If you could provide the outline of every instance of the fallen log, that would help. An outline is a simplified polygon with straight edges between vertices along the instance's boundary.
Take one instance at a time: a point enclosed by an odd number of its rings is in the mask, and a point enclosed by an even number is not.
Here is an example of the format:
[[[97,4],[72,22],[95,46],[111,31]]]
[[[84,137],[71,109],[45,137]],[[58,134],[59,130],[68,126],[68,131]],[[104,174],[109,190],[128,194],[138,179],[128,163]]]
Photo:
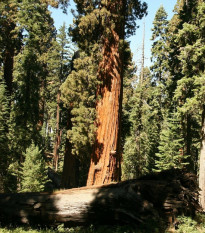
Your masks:
[[[57,225],[62,223],[66,223],[70,225],[101,224],[110,224],[119,223],[123,224],[138,223],[144,222],[148,219],[152,219],[156,220],[160,218],[172,219],[177,214],[193,215],[196,210],[200,210],[198,203],[198,188],[196,176],[192,174],[182,172],[178,170],[173,170],[145,176],[140,179],[127,181],[103,186],[99,186],[85,187],[59,191],[51,193],[28,193],[0,194],[0,223],[20,223],[50,225]]]

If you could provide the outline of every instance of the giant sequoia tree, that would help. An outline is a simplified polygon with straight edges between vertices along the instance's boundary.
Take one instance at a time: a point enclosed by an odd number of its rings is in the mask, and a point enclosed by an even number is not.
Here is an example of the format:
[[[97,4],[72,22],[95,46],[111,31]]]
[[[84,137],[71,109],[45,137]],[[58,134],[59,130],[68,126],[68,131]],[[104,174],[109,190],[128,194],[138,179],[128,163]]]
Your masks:
[[[78,41],[79,46],[85,50],[92,44],[97,42],[101,44],[100,46],[102,57],[98,65],[98,78],[101,82],[97,91],[98,98],[96,103],[97,117],[96,123],[97,129],[93,152],[91,156],[91,162],[88,176],[87,185],[102,184],[110,183],[112,181],[118,181],[120,178],[120,161],[121,159],[120,130],[122,95],[123,63],[123,53],[124,39],[135,32],[136,25],[135,20],[142,17],[145,13],[147,7],[145,3],[142,4],[141,1],[95,1],[89,2],[76,0],[78,15],[76,19],[76,28],[73,29],[73,35]]]

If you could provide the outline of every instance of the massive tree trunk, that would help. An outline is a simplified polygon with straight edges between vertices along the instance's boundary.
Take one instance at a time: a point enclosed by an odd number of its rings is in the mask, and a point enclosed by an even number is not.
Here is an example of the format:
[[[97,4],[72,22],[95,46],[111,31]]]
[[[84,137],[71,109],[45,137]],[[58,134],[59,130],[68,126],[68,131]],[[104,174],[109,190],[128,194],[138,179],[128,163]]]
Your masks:
[[[191,174],[184,174],[177,170],[172,170],[153,175],[147,176],[138,180],[132,180],[119,183],[102,186],[85,187],[81,188],[60,191],[53,193],[30,193],[8,194],[0,194],[0,221],[2,224],[20,222],[32,224],[55,225],[62,223],[66,223],[70,225],[110,224],[121,223],[119,224],[144,223],[151,220],[158,221],[163,218],[172,222],[177,214],[193,215],[195,211],[199,209],[197,197],[197,187],[196,176]]]
[[[203,105],[202,120],[202,133],[201,146],[200,157],[199,180],[199,186],[201,190],[200,193],[200,203],[204,211],[205,211],[205,105]]]
[[[120,40],[122,36],[121,29],[119,30],[116,25],[115,29],[110,29],[110,37],[104,39],[102,54],[102,60],[99,65],[99,78],[102,82],[101,86],[98,89],[98,96],[102,97],[98,101],[96,106],[97,114],[97,119],[96,123],[97,125],[96,140],[94,146],[94,150],[91,156],[91,162],[88,176],[87,185],[96,185],[107,184],[113,181],[120,181],[120,162],[121,158],[120,141],[120,124],[121,120],[122,98],[122,89],[123,63],[122,54],[120,51]],[[107,8],[112,14],[114,10],[121,8],[119,6],[123,4],[122,1],[113,1],[113,3],[108,3]],[[123,24],[119,25],[123,28]]]

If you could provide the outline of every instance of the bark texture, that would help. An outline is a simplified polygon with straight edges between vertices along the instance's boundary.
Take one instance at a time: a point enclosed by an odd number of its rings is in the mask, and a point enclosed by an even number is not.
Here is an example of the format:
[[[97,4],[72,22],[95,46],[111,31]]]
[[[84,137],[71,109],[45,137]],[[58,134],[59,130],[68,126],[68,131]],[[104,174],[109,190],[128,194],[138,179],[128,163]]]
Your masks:
[[[145,223],[149,218],[157,221],[161,218],[164,218],[171,222],[174,221],[176,215],[180,214],[193,215],[196,210],[199,210],[196,176],[188,173],[184,174],[179,171],[174,170],[152,175],[136,180],[132,180],[110,185],[86,187],[61,191],[49,194],[47,193],[30,193],[8,194],[0,194],[0,223],[7,223],[20,222],[30,224],[57,225],[61,223],[67,223],[67,225],[113,224],[118,223],[122,224],[141,223]]]
[[[98,96],[102,97],[97,103],[96,107],[97,113],[97,125],[96,140],[94,146],[94,150],[91,156],[91,162],[87,181],[87,185],[95,185],[108,184],[114,181],[120,181],[120,162],[121,158],[120,141],[120,127],[122,103],[122,89],[123,67],[123,60],[122,55],[120,52],[120,32],[116,26],[111,32],[110,38],[105,38],[104,41],[102,53],[102,60],[99,65],[99,78],[102,82],[102,84],[98,89]],[[122,1],[110,1],[107,7],[110,12],[114,14],[113,9],[119,9],[119,5],[123,5]]]
[[[203,106],[202,121],[202,139],[201,143],[200,160],[199,177],[199,186],[201,190],[200,193],[200,203],[204,211],[205,211],[205,105]]]

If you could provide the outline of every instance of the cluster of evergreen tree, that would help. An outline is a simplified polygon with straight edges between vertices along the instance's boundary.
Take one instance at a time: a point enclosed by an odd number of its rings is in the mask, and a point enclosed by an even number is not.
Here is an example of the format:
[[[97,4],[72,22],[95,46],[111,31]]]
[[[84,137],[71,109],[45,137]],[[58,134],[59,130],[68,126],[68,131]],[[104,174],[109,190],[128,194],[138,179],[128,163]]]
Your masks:
[[[138,78],[127,38],[134,33],[137,27],[136,20],[142,18],[146,13],[147,5],[141,1],[128,0],[97,1],[75,0],[76,8],[74,15],[74,23],[68,32],[64,24],[57,34],[49,7],[61,7],[66,12],[69,1],[45,0],[3,0],[0,4],[0,144],[0,192],[42,191],[48,181],[48,166],[61,176],[61,187],[69,188],[84,185],[103,184],[121,180],[121,169],[123,179],[135,178],[150,172],[175,168],[186,169],[199,174],[200,185],[203,191],[204,176],[205,138],[205,76],[204,71],[205,45],[205,3],[201,0],[178,0],[175,9],[175,13],[171,20],[167,21],[167,14],[162,6],[158,9],[153,23],[152,36],[152,67],[143,67]],[[75,50],[69,37],[76,45]]]
[[[156,13],[153,24],[152,35],[152,65],[149,70],[148,68],[143,68],[142,74],[133,81],[131,94],[128,102],[124,103],[125,109],[129,109],[129,113],[126,112],[126,123],[129,133],[125,135],[123,171],[124,178],[136,178],[151,171],[160,171],[173,168],[186,169],[199,175],[199,183],[203,193],[202,198],[202,205],[204,205],[204,134],[204,98],[205,94],[204,89],[205,80],[204,71],[204,41],[205,37],[204,30],[204,10],[205,2],[198,0],[192,1],[178,0],[174,10],[175,14],[169,22],[167,19],[167,13],[162,5]]]
[[[70,64],[72,52],[67,46],[71,46],[68,37],[65,26],[62,26],[57,35],[49,7],[67,7],[68,1],[25,1],[10,0],[0,2],[0,40],[1,48],[0,52],[1,118],[0,128],[1,130],[1,144],[0,148],[1,159],[0,178],[1,182],[0,191],[37,191],[42,190],[47,180],[46,166],[57,160],[56,157],[62,156],[63,150],[63,145],[59,143],[56,138],[57,133],[63,139],[62,130],[65,136],[66,129],[64,119],[63,110],[59,96],[61,83],[65,80],[70,70]],[[55,147],[59,147],[57,152],[53,151]],[[49,154],[52,154],[52,159],[49,159]]]

